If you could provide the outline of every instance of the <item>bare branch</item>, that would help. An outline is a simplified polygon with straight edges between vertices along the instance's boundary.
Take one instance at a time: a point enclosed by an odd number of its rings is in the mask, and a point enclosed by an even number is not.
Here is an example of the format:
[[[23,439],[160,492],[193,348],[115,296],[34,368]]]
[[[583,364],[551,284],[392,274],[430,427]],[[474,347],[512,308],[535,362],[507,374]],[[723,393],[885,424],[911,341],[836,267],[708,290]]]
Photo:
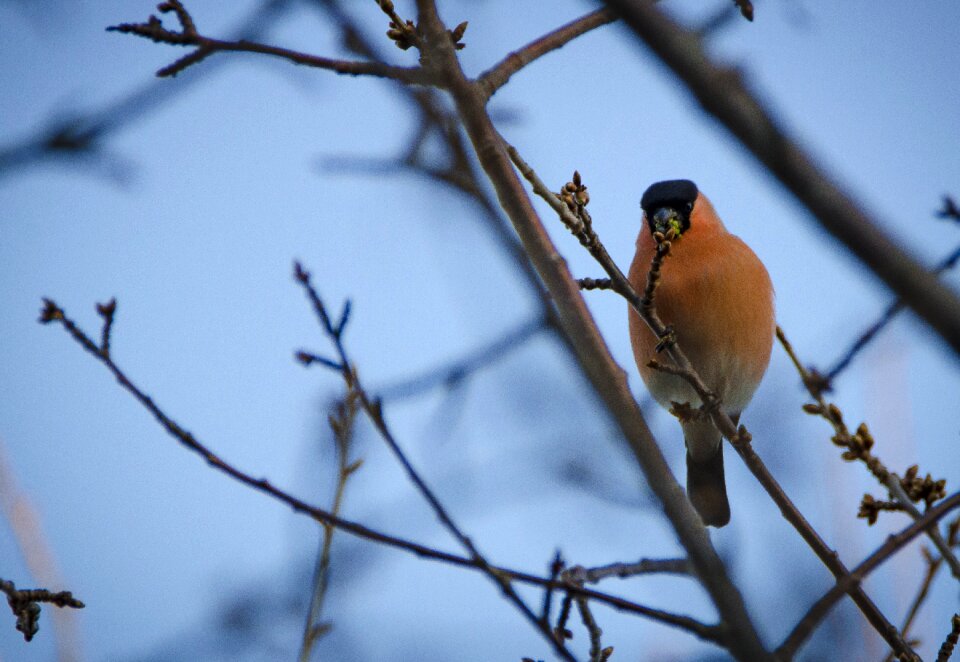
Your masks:
[[[154,80],[91,112],[70,114],[66,119],[60,119],[41,129],[34,135],[19,143],[0,147],[0,177],[23,171],[24,167],[48,160],[72,158],[110,160],[103,143],[110,134],[136,120],[201,80],[202,76],[195,75],[175,82]],[[292,0],[263,0],[244,18],[233,32],[235,40],[256,40],[282,15]],[[203,69],[203,75],[209,75],[220,64],[215,62]]]
[[[903,301],[898,299],[889,305],[881,316],[856,339],[851,346],[826,373],[825,378],[830,384],[848,367],[851,362],[892,320],[904,307]],[[934,267],[933,273],[939,276],[945,272],[954,268],[960,260],[960,245]]]
[[[585,598],[577,597],[575,601],[583,623],[588,632],[591,644],[589,653],[591,662],[605,662],[609,656],[613,652],[613,648],[603,649],[601,641],[602,631],[595,619],[589,607],[588,602]],[[609,650],[609,654],[605,653]]]
[[[600,26],[608,24],[618,19],[615,13],[607,9],[600,9],[573,21],[541,37],[521,48],[508,54],[501,62],[479,76],[476,82],[483,99],[488,99],[509,81],[512,75],[535,60],[562,47],[574,39]]]
[[[474,349],[463,356],[447,364],[378,388],[377,392],[383,401],[416,396],[440,386],[452,388],[459,384],[478,371],[502,360],[547,329],[549,325],[545,319],[537,318],[525,321],[508,330],[499,337]]]
[[[658,249],[652,262],[644,295],[650,305],[645,305],[628,280],[613,261],[597,235],[586,209],[587,199],[573,200],[577,221],[578,238],[611,277],[611,288],[624,297],[660,340],[663,348],[673,361],[674,365],[651,362],[652,366],[682,377],[694,388],[718,429],[731,443],[748,467],[780,509],[784,517],[798,532],[837,579],[847,576],[847,569],[789,498],[750,445],[750,435],[743,426],[737,427],[719,405],[719,401],[702,381],[676,342],[671,330],[660,319],[652,302],[658,280],[656,272],[670,248],[666,236],[658,237]],[[899,654],[912,656],[913,652],[894,627],[859,586],[853,586],[850,596],[871,624]],[[561,214],[565,212],[575,215],[540,183],[534,189]],[[519,168],[531,182],[539,180],[532,168],[521,160],[515,149],[507,147]],[[565,220],[565,226],[571,227],[571,221]],[[580,180],[576,172],[574,180]],[[575,189],[581,186],[574,182]]]
[[[464,74],[431,0],[418,0],[419,24],[435,57],[445,85],[454,98],[459,114],[481,164],[494,187],[502,207],[510,218],[529,256],[554,300],[562,328],[583,371],[629,443],[654,493],[662,504],[666,514],[730,632],[730,650],[739,658],[761,660],[769,658],[747,613],[741,596],[712,546],[704,526],[673,476],[649,430],[627,386],[625,375],[612,358],[577,288],[512,168],[498,135],[485,111],[483,97]]]
[[[337,475],[330,513],[336,516],[340,514],[347,483],[350,478],[362,464],[362,460],[350,461],[350,449],[357,410],[357,392],[348,385],[346,395],[343,400],[337,403],[329,417],[329,424],[334,436],[334,443],[337,462]],[[320,621],[329,582],[329,572],[333,538],[335,527],[327,525],[323,527],[323,534],[315,565],[310,605],[304,627],[299,658],[300,662],[309,662],[314,643],[330,628],[330,624]]]
[[[709,626],[690,618],[646,607],[622,598],[582,587],[571,586],[567,583],[500,566],[481,567],[475,559],[439,550],[395,536],[380,532],[311,505],[278,488],[264,478],[257,479],[226,462],[170,417],[120,369],[110,356],[103,354],[99,347],[74,323],[54,301],[46,299],[40,318],[41,324],[59,323],[73,339],[107,369],[117,380],[121,387],[133,396],[157,421],[166,432],[186,448],[202,457],[210,466],[247,486],[289,506],[293,511],[308,516],[324,526],[332,526],[357,537],[414,554],[420,557],[483,572],[491,570],[501,577],[531,585],[563,591],[607,604],[617,610],[640,615],[689,632],[704,640],[720,644],[724,641],[724,631],[718,626]]]
[[[15,584],[11,581],[0,578],[0,591],[6,594],[8,603],[13,613],[16,617],[16,629],[21,632],[27,642],[31,641],[39,629],[38,622],[41,610],[40,603],[49,603],[61,608],[68,607],[80,609],[85,607],[84,603],[74,598],[70,591],[52,592],[46,589],[16,589]]]
[[[338,352],[341,368],[340,372],[347,386],[356,396],[357,402],[364,411],[403,468],[408,477],[430,506],[439,520],[469,554],[474,564],[490,577],[500,588],[504,595],[544,637],[562,659],[574,660],[563,644],[553,637],[548,626],[537,617],[515,591],[509,577],[497,572],[480,552],[471,540],[454,521],[438,498],[413,466],[386,423],[380,400],[371,398],[364,389],[343,345],[343,322],[333,324],[324,304],[311,282],[310,275],[298,262],[295,266],[295,278],[301,284],[313,306],[322,327]]]
[[[2,437],[0,437],[0,510],[9,528],[10,533],[9,540],[21,554],[30,575],[39,584],[47,586],[61,586],[65,584],[50,542],[44,532],[41,516],[29,493],[18,487],[13,468],[8,460]],[[57,609],[51,615],[53,622],[53,635],[58,659],[67,662],[74,660],[79,649],[79,637],[75,614],[72,610]]]
[[[645,574],[672,574],[692,576],[693,569],[687,559],[642,559],[633,563],[615,563],[592,568],[585,568],[581,566],[574,566],[565,571],[565,576],[580,583],[597,583],[609,577],[627,578]]]
[[[718,119],[811,213],[822,226],[865,264],[960,355],[960,298],[908,254],[882,230],[882,225],[870,217],[834,182],[816,166],[812,160],[771,116],[749,90],[736,70],[720,66],[711,60],[696,34],[679,26],[651,3],[641,0],[606,0],[648,46],[686,85],[706,111]]]
[[[960,639],[960,614],[955,614],[951,619],[951,630],[939,650],[936,662],[948,662],[953,652],[955,647]]]
[[[846,449],[841,457],[848,461],[860,460],[878,481],[887,488],[891,496],[901,505],[903,510],[916,520],[921,514],[912,501],[924,501],[928,506],[945,494],[945,480],[934,481],[929,474],[924,478],[917,478],[918,468],[914,465],[908,469],[905,477],[901,479],[897,474],[890,472],[880,459],[872,451],[875,442],[866,424],[862,423],[852,435],[844,421],[841,409],[833,403],[827,403],[823,395],[826,381],[817,373],[804,367],[782,329],[777,327],[776,335],[801,377],[802,382],[815,402],[804,405],[806,413],[822,416],[834,429],[833,443]],[[960,579],[960,563],[935,526],[926,532],[947,562],[956,578]],[[862,515],[870,521],[875,520],[877,505],[868,503],[866,508],[861,507]],[[910,487],[909,494],[904,490],[904,486]]]
[[[841,579],[823,596],[813,605],[777,650],[777,655],[789,659],[816,628],[840,598],[853,586],[861,583],[867,575],[907,544],[930,527],[936,526],[938,521],[960,505],[960,492],[952,495],[927,511],[921,518],[913,522],[899,533],[889,537],[886,542],[845,577]]]
[[[175,12],[182,29],[178,31],[167,29],[156,16],[151,16],[146,23],[125,23],[109,27],[106,30],[129,34],[134,34],[161,43],[182,46],[195,46],[195,51],[158,71],[157,77],[175,76],[189,66],[196,63],[217,52],[249,52],[275,56],[300,65],[327,70],[346,75],[366,75],[397,80],[408,84],[431,85],[430,77],[421,67],[400,67],[377,62],[350,61],[327,58],[247,40],[229,41],[206,37],[198,32],[189,14],[179,1],[173,0],[157,5],[160,12]]]

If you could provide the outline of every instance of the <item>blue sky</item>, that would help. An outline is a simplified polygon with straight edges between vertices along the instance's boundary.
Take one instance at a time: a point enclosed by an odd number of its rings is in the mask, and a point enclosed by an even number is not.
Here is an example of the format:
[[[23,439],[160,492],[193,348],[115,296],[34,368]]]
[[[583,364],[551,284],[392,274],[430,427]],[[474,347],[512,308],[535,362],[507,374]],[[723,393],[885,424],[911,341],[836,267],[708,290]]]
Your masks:
[[[321,168],[326,156],[395,156],[416,127],[406,104],[384,82],[333,76],[260,57],[222,55],[162,84],[184,89],[108,137],[102,161],[41,163],[0,177],[0,442],[18,484],[35,505],[65,583],[89,605],[78,618],[86,660],[187,658],[230,596],[256,587],[296,587],[317,541],[315,526],[221,476],[175,444],[97,364],[59,330],[36,324],[41,296],[53,297],[91,334],[99,330],[93,302],[118,297],[114,358],[176,419],[232,462],[322,505],[330,498],[330,457],[324,407],[338,391],[336,376],[295,365],[293,350],[327,348],[290,273],[294,257],[303,261],[330,302],[354,301],[348,345],[371,389],[451,359],[530,318],[533,303],[471,207],[456,196],[410,175],[360,175]],[[501,130],[549,184],[558,187],[578,168],[590,188],[593,218],[613,257],[626,266],[639,225],[638,199],[649,182],[681,176],[695,180],[725,220],[764,259],[776,287],[778,318],[806,362],[827,366],[891,299],[880,283],[829,239],[777,183],[725,134],[622,26],[605,26],[526,68],[491,103],[505,118]],[[916,8],[905,3],[757,2],[756,22],[734,21],[711,40],[711,52],[738,67],[795,137],[918,258],[931,265],[960,242],[960,229],[932,217],[944,193],[960,196],[960,58],[955,37],[960,5],[944,0]],[[483,550],[500,563],[542,570],[558,545],[572,562],[591,564],[678,553],[664,519],[644,501],[641,478],[556,343],[541,336],[452,395],[441,391],[387,408],[398,437]],[[365,659],[496,659],[549,653],[484,579],[341,538],[342,575],[331,594],[329,650]],[[64,2],[0,3],[0,145],[14,144],[61,117],[102,107],[151,82],[152,73],[184,52],[102,30],[112,23],[145,19],[150,2]],[[915,319],[905,314],[841,379],[835,397],[850,422],[869,421],[886,463],[899,471],[913,462],[958,485],[958,359]],[[782,352],[776,349],[770,370],[745,418],[758,451],[822,534],[852,565],[904,520],[895,516],[870,529],[854,517],[861,493],[881,494],[860,466],[840,463],[824,423],[801,414],[802,392]],[[793,622],[769,617],[778,608],[797,615],[830,581],[736,458],[727,455],[733,522],[713,535],[772,644]],[[356,444],[366,464],[348,488],[348,516],[440,546],[453,547],[370,429],[363,427]],[[469,19],[463,66],[476,75],[512,49],[592,8],[585,2],[490,2],[442,4],[448,23]],[[716,650],[684,635],[600,611],[607,638],[625,659],[680,659]],[[270,42],[327,55],[340,53],[338,36],[322,13],[297,2],[268,31]],[[923,569],[915,546],[866,584],[880,606],[898,623]],[[705,597],[680,579],[636,579],[622,591],[638,600],[709,618]],[[586,298],[637,395],[644,398],[628,344],[624,304],[613,296],[595,292]],[[939,644],[956,604],[956,590],[943,575],[917,625],[927,655]],[[45,610],[39,636],[27,646],[10,627],[0,627],[0,659],[44,660],[52,656],[52,625]],[[188,3],[202,32],[226,35],[257,3]],[[577,276],[600,275],[589,257],[542,208],[560,250]],[[655,410],[650,421],[675,470],[682,475],[682,446],[675,420]],[[32,583],[6,527],[0,537],[0,575]],[[665,0],[664,7],[693,23],[723,4]],[[274,629],[276,652],[294,647],[301,618],[294,610]],[[373,36],[382,34],[386,22],[372,2],[349,5]],[[859,628],[847,645],[882,653],[848,605],[837,612]],[[398,63],[413,64],[414,54],[391,50]]]

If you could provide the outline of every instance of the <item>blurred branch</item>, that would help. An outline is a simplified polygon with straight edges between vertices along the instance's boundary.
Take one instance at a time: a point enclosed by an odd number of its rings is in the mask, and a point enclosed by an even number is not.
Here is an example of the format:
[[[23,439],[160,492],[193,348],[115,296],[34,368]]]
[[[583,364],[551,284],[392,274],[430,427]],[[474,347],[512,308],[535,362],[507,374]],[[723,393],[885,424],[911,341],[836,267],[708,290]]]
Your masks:
[[[938,521],[960,505],[960,491],[945,499],[925,512],[923,517],[913,522],[899,533],[888,537],[885,543],[859,565],[847,576],[841,579],[813,605],[777,650],[775,654],[784,659],[790,659],[797,650],[822,621],[840,598],[854,585],[860,584],[870,573],[916,537],[929,528],[936,526]]]
[[[614,22],[618,17],[609,9],[599,9],[569,23],[539,38],[516,51],[511,52],[500,62],[479,76],[476,83],[483,98],[488,99],[509,81],[512,75],[535,60],[562,47],[574,39],[598,27]]]
[[[587,630],[590,638],[590,649],[589,653],[591,662],[606,662],[613,653],[613,647],[603,648],[601,640],[602,634],[602,630],[595,619],[586,599],[578,596],[575,600],[582,622]]]
[[[27,494],[17,486],[12,466],[8,460],[3,441],[0,437],[0,508],[12,531],[14,544],[20,551],[30,573],[36,583],[47,586],[60,586],[64,584],[50,544],[43,532],[40,515]],[[61,662],[74,662],[82,657],[76,621],[72,610],[57,610],[52,613],[57,659]]]
[[[73,114],[42,129],[35,135],[21,142],[0,148],[0,178],[32,164],[59,157],[106,157],[102,144],[105,137],[144,115],[145,113],[177,95],[202,78],[193,76],[178,80],[175,85],[169,81],[154,81],[93,112]],[[265,31],[289,4],[291,0],[263,0],[235,30],[236,40],[252,40]],[[219,63],[215,62],[201,71],[207,74]]]
[[[883,330],[904,307],[903,301],[898,299],[889,305],[881,316],[857,338],[851,346],[824,375],[824,379],[831,385],[842,371],[846,369],[854,358],[868,345],[879,332]],[[952,252],[936,265],[932,272],[938,276],[955,267],[960,260],[960,245],[952,251]]]
[[[391,432],[383,415],[381,401],[370,397],[363,388],[356,370],[343,345],[343,332],[347,319],[345,313],[335,325],[312,283],[309,274],[298,262],[295,266],[295,277],[305,290],[324,331],[336,350],[340,365],[339,371],[348,389],[355,394],[358,406],[363,409],[372,423],[395,456],[412,482],[433,510],[437,518],[468,553],[475,566],[479,568],[497,584],[505,596],[544,637],[554,648],[555,652],[563,659],[574,660],[561,641],[555,639],[549,629],[537,617],[515,591],[509,578],[495,571],[488,561],[454,521],[440,501],[413,466]]]
[[[13,582],[0,578],[0,591],[6,594],[8,603],[13,613],[16,617],[16,629],[21,632],[28,643],[40,628],[38,623],[41,610],[40,603],[49,603],[61,608],[68,607],[80,609],[85,607],[84,603],[74,598],[70,591],[52,592],[46,589],[16,589]]]
[[[692,567],[686,559],[642,559],[635,563],[616,563],[589,569],[579,565],[562,570],[559,575],[562,580],[573,586],[582,586],[586,583],[597,583],[606,578],[613,577],[625,578],[643,574],[670,573],[692,576]],[[611,646],[604,648],[601,642],[602,630],[597,623],[586,597],[568,595],[564,603],[564,611],[569,614],[570,600],[576,603],[582,621],[589,634],[591,644],[589,653],[591,662],[606,662],[612,655],[615,649]],[[565,628],[566,618],[562,618],[554,632],[567,638],[573,635]],[[544,612],[548,619],[549,608],[545,607]]]
[[[679,346],[671,329],[660,320],[653,304],[661,265],[672,245],[666,235],[657,236],[657,250],[652,261],[643,297],[638,295],[629,281],[609,255],[598,236],[587,208],[589,197],[577,171],[572,180],[564,186],[561,194],[552,193],[512,146],[506,145],[507,150],[520,172],[530,181],[533,188],[557,213],[565,224],[597,261],[610,278],[607,287],[621,295],[647,324],[658,339],[663,351],[673,360],[674,365],[651,361],[650,366],[677,375],[688,381],[704,403],[701,409],[710,414],[715,425],[730,442],[750,470],[780,509],[783,516],[797,531],[824,564],[838,580],[847,576],[848,571],[834,550],[829,547],[790,499],[750,445],[751,436],[744,426],[737,427],[720,406],[720,402],[703,382]],[[913,655],[908,644],[858,585],[852,585],[850,596],[870,623],[898,654]]]
[[[720,122],[805,206],[821,225],[890,287],[906,305],[935,330],[956,354],[960,354],[960,298],[909,255],[881,229],[881,225],[867,214],[820,169],[773,118],[750,91],[737,70],[719,65],[711,60],[696,33],[681,27],[652,4],[642,0],[606,0],[646,44],[685,84],[703,108]]]
[[[442,78],[442,84],[452,95],[462,122],[483,168],[494,188],[502,207],[512,222],[530,259],[553,298],[562,328],[584,373],[631,447],[653,491],[657,497],[728,629],[730,651],[739,658],[761,660],[768,657],[747,612],[739,591],[731,581],[709,538],[704,526],[673,476],[647,426],[627,385],[624,372],[614,361],[573,279],[556,249],[512,168],[500,139],[484,107],[484,101],[476,86],[465,76],[432,0],[418,0],[419,26]]]
[[[905,617],[901,632],[903,636],[907,637],[920,608],[927,597],[933,582],[944,561],[943,557],[934,557],[924,548],[920,548],[927,563],[927,571]],[[947,541],[951,548],[956,548],[960,542],[960,517],[953,520],[948,526],[948,536]],[[889,662],[894,658],[892,653],[886,657],[885,662]]]
[[[693,576],[693,569],[687,559],[643,559],[633,563],[615,563],[586,569],[582,566],[574,566],[564,571],[564,575],[570,579],[579,583],[597,583],[609,577],[627,578],[645,574],[671,574]]]
[[[170,417],[120,369],[110,356],[104,354],[99,346],[72,321],[54,301],[47,299],[40,318],[40,323],[61,325],[72,339],[88,352],[112,374],[123,389],[134,397],[174,439],[187,449],[203,458],[214,469],[253,489],[289,506],[293,511],[310,517],[322,525],[332,526],[357,537],[398,549],[426,558],[477,571],[488,571],[478,565],[475,559],[439,550],[411,541],[374,530],[311,505],[276,487],[264,478],[257,479],[226,462]],[[541,577],[509,568],[496,566],[488,568],[496,574],[508,579],[548,589],[565,591],[607,604],[617,610],[640,615],[665,624],[685,630],[706,641],[722,643],[725,635],[723,629],[718,626],[709,626],[690,618],[646,607],[619,597],[581,587],[573,587],[559,580]]]
[[[199,33],[190,15],[179,0],[169,0],[156,6],[161,13],[174,13],[180,25],[180,32],[165,28],[160,19],[152,14],[145,23],[125,23],[109,27],[108,31],[137,35],[159,43],[182,46],[195,46],[195,51],[156,72],[158,77],[174,76],[190,66],[217,52],[247,52],[275,56],[302,65],[348,75],[367,75],[397,80],[410,84],[426,85],[431,84],[431,76],[421,67],[400,67],[377,62],[347,61],[316,56],[283,48],[246,40],[228,41],[207,37]]]
[[[502,360],[548,328],[548,323],[540,317],[526,321],[508,330],[498,338],[472,350],[456,360],[405,379],[380,387],[377,392],[383,401],[414,397],[439,387],[452,388],[460,384],[480,370]]]
[[[363,460],[350,461],[350,449],[357,409],[358,396],[355,390],[348,388],[345,397],[336,404],[335,411],[329,415],[329,424],[333,432],[337,463],[337,476],[333,499],[329,512],[335,516],[340,514],[347,482],[356,470],[360,468]],[[300,662],[309,662],[314,644],[321,636],[329,630],[330,626],[320,620],[329,582],[329,572],[332,544],[335,527],[323,524],[323,535],[315,566],[311,599],[303,635],[299,657]]]
[[[800,375],[802,383],[815,402],[804,405],[804,409],[807,413],[820,416],[834,428],[834,435],[831,440],[836,445],[846,449],[841,457],[847,461],[861,461],[878,481],[887,488],[892,498],[916,521],[922,515],[912,503],[922,501],[928,506],[945,495],[945,480],[934,481],[929,473],[924,479],[917,476],[918,471],[916,464],[908,469],[904,478],[890,471],[872,451],[875,441],[866,424],[862,423],[852,435],[843,419],[842,411],[833,403],[827,403],[824,398],[825,381],[819,374],[804,367],[781,328],[777,326],[777,337]],[[926,531],[929,537],[945,559],[955,577],[960,580],[960,563],[936,527]],[[887,509],[871,497],[862,502],[859,516],[868,518],[870,525],[875,521],[879,509]]]
[[[502,211],[488,193],[481,180],[470,154],[457,118],[447,110],[436,90],[428,88],[414,88],[392,79],[393,88],[406,99],[422,117],[410,146],[398,161],[415,172],[467,194],[481,210],[485,225],[522,275],[530,293],[534,296],[540,309],[553,325],[554,309],[536,272],[531,265],[522,247],[504,220]],[[344,10],[338,0],[312,0],[312,4],[320,6],[343,31],[343,42],[353,53],[373,61],[383,62],[383,57],[374,44]],[[438,169],[427,166],[420,152],[431,129],[441,138],[447,150],[448,162],[446,168]],[[564,334],[557,334],[561,341],[566,341]]]

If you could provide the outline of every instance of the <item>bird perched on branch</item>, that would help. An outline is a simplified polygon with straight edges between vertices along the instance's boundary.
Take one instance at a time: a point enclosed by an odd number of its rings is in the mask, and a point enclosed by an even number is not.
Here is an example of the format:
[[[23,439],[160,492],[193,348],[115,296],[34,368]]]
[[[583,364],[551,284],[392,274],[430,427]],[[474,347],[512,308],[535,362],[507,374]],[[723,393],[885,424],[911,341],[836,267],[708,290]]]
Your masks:
[[[658,245],[653,233],[673,233],[669,254],[661,266],[660,280],[654,292],[654,308],[663,322],[672,328],[675,340],[710,391],[720,399],[720,405],[736,424],[758,386],[769,362],[775,330],[772,284],[763,263],[743,241],[727,231],[708,198],[690,180],[674,180],[655,183],[642,196],[643,223],[628,278],[636,291],[643,293]],[[699,408],[701,400],[690,384],[681,377],[652,368],[647,364],[658,357],[658,338],[631,307],[629,321],[632,348],[642,378],[653,397],[663,406],[679,413],[687,450],[687,494],[706,525],[721,527],[729,522],[730,512],[725,486],[721,434],[709,417],[696,410],[679,411],[685,403]]]

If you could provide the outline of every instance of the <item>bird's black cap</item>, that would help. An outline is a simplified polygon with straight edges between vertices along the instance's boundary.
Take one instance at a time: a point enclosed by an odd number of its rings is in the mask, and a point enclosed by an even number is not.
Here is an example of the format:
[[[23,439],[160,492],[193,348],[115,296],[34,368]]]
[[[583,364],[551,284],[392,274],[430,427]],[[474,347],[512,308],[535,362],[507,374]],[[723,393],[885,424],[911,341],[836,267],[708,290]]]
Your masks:
[[[698,189],[695,183],[688,179],[662,181],[651,185],[644,193],[641,200],[641,208],[646,212],[650,213],[661,207],[668,207],[681,208],[688,203],[693,203],[698,195]]]

